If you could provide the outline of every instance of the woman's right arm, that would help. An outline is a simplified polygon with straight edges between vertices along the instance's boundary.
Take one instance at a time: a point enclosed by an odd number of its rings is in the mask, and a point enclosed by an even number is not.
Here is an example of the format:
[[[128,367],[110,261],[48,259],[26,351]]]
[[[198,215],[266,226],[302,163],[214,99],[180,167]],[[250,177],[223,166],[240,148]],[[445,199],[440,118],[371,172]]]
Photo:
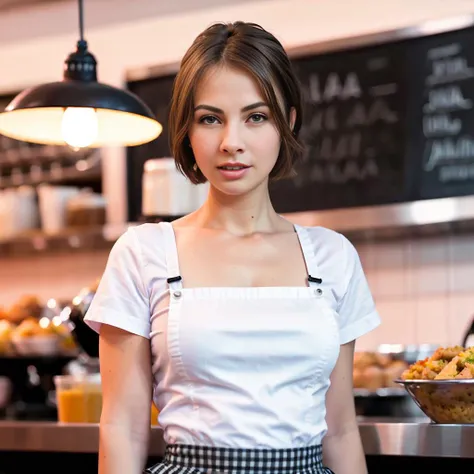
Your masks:
[[[152,390],[150,352],[149,340],[141,336],[135,335],[118,328],[104,324],[101,329],[100,336],[100,366],[103,394],[103,405],[100,423],[99,458],[99,474],[115,474],[120,473],[139,474],[143,471],[147,458],[149,443],[151,398]]]
[[[102,278],[89,308],[85,316],[85,322],[100,334],[99,343],[99,353],[103,395],[103,405],[100,423],[99,474],[140,474],[146,461],[150,428],[150,418],[152,387],[152,369],[150,353],[150,300],[147,280],[144,274],[146,263],[143,258],[141,244],[134,229],[129,229],[113,246]]]

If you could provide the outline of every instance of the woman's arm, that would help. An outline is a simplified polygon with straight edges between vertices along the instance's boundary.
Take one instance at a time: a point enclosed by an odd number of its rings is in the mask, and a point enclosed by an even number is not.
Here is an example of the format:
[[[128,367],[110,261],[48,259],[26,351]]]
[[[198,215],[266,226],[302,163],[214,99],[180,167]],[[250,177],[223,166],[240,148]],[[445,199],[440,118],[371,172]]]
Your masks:
[[[331,384],[326,397],[328,431],[323,441],[323,454],[325,464],[337,474],[367,474],[366,462],[356,419],[353,391],[353,365],[355,341],[341,345],[340,355],[331,376]]]
[[[140,474],[145,466],[149,444],[151,399],[152,387],[150,352],[150,344],[148,339],[125,331],[109,325],[103,324],[100,333],[100,365],[103,393],[103,406],[100,424],[99,459],[99,474],[115,474],[119,473]]]

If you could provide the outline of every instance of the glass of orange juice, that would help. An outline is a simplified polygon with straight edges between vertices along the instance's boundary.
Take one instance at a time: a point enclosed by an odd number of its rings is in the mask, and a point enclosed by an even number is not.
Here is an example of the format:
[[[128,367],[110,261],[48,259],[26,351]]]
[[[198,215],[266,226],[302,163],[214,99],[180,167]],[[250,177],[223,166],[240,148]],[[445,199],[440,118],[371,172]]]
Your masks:
[[[54,380],[56,391],[56,398],[58,413],[58,421],[66,423],[84,423],[86,420],[86,406],[84,392],[84,385],[82,379],[76,376],[68,375],[63,375],[59,376],[55,376]]]
[[[58,421],[65,423],[99,423],[102,406],[102,392],[99,377],[87,375],[61,375],[54,377],[54,381],[56,390],[56,398],[58,413]]]

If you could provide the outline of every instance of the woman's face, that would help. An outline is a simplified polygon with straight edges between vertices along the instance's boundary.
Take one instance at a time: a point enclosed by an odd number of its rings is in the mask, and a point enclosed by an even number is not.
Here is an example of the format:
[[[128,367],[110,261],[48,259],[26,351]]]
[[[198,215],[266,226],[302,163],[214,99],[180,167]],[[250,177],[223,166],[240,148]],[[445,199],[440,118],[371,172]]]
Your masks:
[[[245,194],[257,188],[268,185],[268,177],[277,160],[280,148],[280,137],[270,110],[253,78],[241,70],[225,67],[216,67],[209,70],[199,83],[194,99],[194,117],[188,134],[197,165],[213,187],[226,195],[238,195]]]

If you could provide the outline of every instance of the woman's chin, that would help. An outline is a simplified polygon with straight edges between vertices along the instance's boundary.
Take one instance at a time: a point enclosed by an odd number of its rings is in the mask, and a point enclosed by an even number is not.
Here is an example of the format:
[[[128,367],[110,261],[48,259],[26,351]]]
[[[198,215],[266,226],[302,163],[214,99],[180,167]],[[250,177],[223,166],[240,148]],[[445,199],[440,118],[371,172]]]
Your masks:
[[[264,190],[268,188],[266,182],[258,183],[252,180],[253,181],[242,179],[244,180],[239,180],[223,182],[222,181],[216,182],[211,182],[210,185],[217,193],[231,197],[236,197],[248,195],[250,193],[255,192],[259,188],[263,186]]]
[[[234,196],[236,197],[247,194],[251,189],[247,184],[247,186],[242,183],[232,182],[234,183],[220,183],[216,186],[214,186],[215,190],[220,194],[230,196]]]

